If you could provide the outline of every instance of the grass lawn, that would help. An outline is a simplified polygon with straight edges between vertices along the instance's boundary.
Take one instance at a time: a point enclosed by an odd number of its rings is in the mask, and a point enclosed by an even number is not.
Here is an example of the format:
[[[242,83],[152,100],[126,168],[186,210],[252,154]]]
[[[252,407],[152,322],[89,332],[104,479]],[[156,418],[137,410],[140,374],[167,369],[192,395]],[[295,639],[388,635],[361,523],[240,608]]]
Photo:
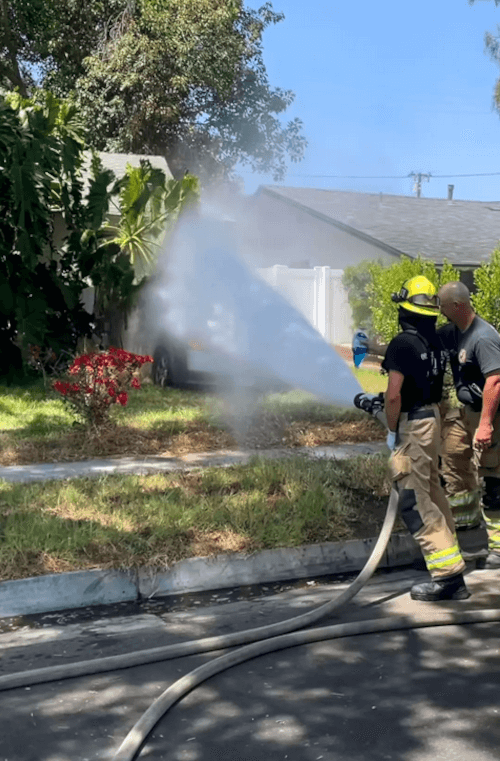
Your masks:
[[[22,578],[48,573],[94,568],[126,568],[146,565],[164,567],[183,558],[238,551],[255,551],[261,549],[374,536],[380,528],[387,503],[386,456],[379,455],[343,461],[311,461],[301,458],[271,461],[258,458],[246,465],[173,474],[142,476],[110,476],[100,479],[76,479],[27,485],[0,483],[0,580]]]
[[[384,433],[379,423],[355,408],[344,410],[320,403],[308,394],[296,391],[266,397],[246,416],[242,417],[240,399],[232,406],[211,394],[175,389],[165,389],[145,384],[141,389],[130,393],[128,407],[116,405],[112,411],[114,425],[98,435],[90,434],[77,424],[55,391],[46,392],[41,386],[25,389],[0,389],[0,465],[28,464],[42,462],[79,460],[112,455],[158,455],[175,456],[187,453],[237,448],[242,445],[253,449],[310,446],[384,439]],[[365,390],[380,390],[376,387],[385,384],[385,379],[374,370],[360,370],[355,372]]]
[[[0,579],[22,578],[47,573],[93,568],[123,568],[145,565],[164,566],[183,558],[225,552],[246,551],[376,535],[385,511],[389,486],[385,478],[385,455],[335,462],[314,462],[298,457],[270,461],[257,457],[247,465],[174,474],[142,476],[112,476],[99,479],[80,479],[23,485],[0,482]],[[255,447],[293,447],[352,441],[384,440],[382,427],[360,410],[338,410],[300,392],[267,396],[252,414],[241,419],[235,413],[236,405],[230,406],[213,395],[146,385],[132,394],[127,408],[116,408],[113,424],[103,435],[92,435],[79,428],[60,400],[38,387],[20,390],[0,389],[0,465],[69,460],[108,455],[178,455],[186,452],[236,448],[240,442]],[[364,388],[374,391],[381,379],[375,371],[361,370],[356,373]]]

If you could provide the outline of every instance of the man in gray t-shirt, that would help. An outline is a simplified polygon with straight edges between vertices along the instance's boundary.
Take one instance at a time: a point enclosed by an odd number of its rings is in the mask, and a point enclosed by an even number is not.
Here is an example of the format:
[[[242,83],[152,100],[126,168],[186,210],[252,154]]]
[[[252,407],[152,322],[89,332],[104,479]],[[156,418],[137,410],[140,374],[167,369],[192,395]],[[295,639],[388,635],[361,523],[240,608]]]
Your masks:
[[[476,315],[470,303],[470,293],[463,283],[452,282],[443,286],[439,292],[442,313],[455,325],[456,359],[453,364],[453,373],[458,398],[464,404],[463,427],[475,451],[475,458],[479,477],[483,479],[482,511],[488,534],[488,555],[485,568],[500,568],[500,415],[498,411],[500,400],[500,335],[490,324]]]

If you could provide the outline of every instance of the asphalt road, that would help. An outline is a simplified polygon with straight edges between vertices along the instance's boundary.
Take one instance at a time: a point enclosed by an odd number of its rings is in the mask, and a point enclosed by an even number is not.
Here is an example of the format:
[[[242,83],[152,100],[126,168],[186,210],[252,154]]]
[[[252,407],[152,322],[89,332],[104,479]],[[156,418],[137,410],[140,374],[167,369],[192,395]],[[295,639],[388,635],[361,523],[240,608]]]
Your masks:
[[[499,623],[369,634],[297,647],[251,660],[209,680],[178,703],[156,727],[139,756],[150,761],[260,761],[264,759],[298,761],[498,761],[500,742],[500,668]],[[193,599],[181,610],[129,608],[126,615],[117,615],[47,614],[5,627],[0,635],[0,672],[6,673],[123,652],[258,626],[291,617],[331,599],[343,587],[313,584],[263,597],[234,601],[220,592],[212,598]],[[81,761],[111,758],[132,725],[168,685],[217,653],[136,667],[120,671],[0,692],[0,761]],[[343,612],[321,625],[342,621],[425,614],[432,617],[436,611],[499,608],[499,571],[473,571],[467,578],[474,595],[465,602],[433,604],[411,602],[408,593],[410,584],[427,576],[414,570],[377,576]]]

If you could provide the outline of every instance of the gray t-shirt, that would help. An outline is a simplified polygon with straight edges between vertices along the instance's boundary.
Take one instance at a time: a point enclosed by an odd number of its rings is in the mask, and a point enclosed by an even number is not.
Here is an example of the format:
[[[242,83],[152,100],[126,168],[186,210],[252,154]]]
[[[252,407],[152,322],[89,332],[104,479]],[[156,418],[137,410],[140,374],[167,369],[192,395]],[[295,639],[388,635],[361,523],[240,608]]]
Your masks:
[[[463,333],[457,329],[457,336],[458,342],[457,349],[458,369],[461,383],[465,386],[475,385],[482,391],[485,384],[485,375],[494,371],[500,371],[500,335],[492,325],[476,315],[472,323],[467,330]]]

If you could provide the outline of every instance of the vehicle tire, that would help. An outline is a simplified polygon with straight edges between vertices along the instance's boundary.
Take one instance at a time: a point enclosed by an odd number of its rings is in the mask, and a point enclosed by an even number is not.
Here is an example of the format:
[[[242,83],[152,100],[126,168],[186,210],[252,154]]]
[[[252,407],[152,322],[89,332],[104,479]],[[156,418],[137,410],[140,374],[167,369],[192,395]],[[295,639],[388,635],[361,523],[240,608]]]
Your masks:
[[[169,353],[170,365],[169,373],[170,385],[177,387],[183,387],[188,385],[189,381],[187,354],[181,347],[174,346]]]
[[[154,384],[164,387],[170,386],[172,382],[171,373],[171,363],[170,356],[166,348],[162,346],[158,346],[154,351],[153,356],[153,370],[152,375]]]

